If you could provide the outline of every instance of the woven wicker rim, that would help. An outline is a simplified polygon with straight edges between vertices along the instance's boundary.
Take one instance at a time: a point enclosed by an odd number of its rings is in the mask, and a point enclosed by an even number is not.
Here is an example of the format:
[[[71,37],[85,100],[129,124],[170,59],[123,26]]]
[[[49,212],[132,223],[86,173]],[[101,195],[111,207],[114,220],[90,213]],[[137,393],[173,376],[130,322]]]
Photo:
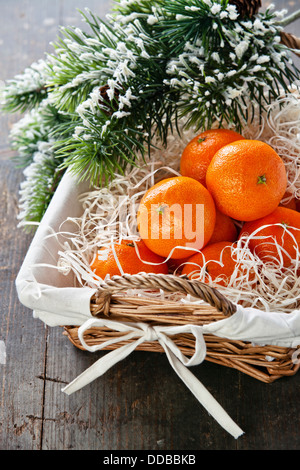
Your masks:
[[[105,315],[109,315],[110,309],[110,302],[113,294],[130,289],[139,289],[162,290],[165,292],[179,292],[203,300],[218,311],[227,316],[231,315],[236,312],[236,306],[217,290],[217,289],[197,280],[191,280],[185,275],[181,276],[157,274],[146,274],[142,274],[132,275],[114,276],[99,286],[97,292],[94,294],[91,305],[91,313],[95,316],[102,312]]]

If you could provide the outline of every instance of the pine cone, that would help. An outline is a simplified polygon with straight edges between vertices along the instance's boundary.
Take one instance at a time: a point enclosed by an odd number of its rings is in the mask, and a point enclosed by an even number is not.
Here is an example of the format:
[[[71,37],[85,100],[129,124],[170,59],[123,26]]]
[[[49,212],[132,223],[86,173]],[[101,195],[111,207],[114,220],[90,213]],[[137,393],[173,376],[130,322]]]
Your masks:
[[[293,51],[299,58],[300,56],[300,38],[297,37],[292,34],[282,31],[280,34],[281,36],[281,43],[293,50],[295,49],[297,51]]]
[[[239,13],[242,18],[246,17],[250,18],[257,14],[261,6],[261,0],[229,0],[229,3],[232,4],[236,5],[238,13]]]
[[[109,86],[108,85],[104,85],[99,89],[101,98],[99,102],[100,104],[104,104],[106,108],[105,114],[110,115],[113,113],[114,109],[113,110],[113,105],[117,103],[120,92],[116,89],[114,92],[114,96],[112,100],[108,97],[107,91],[109,90]]]

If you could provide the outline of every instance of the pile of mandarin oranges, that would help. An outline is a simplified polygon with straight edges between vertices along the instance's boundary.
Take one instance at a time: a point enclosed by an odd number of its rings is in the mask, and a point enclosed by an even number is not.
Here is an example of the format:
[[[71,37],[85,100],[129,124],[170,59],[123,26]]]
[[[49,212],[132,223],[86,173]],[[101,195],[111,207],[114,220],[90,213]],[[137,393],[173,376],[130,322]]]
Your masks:
[[[209,129],[194,137],[185,147],[180,157],[180,175],[161,180],[147,190],[140,201],[137,213],[137,225],[140,237],[138,240],[124,240],[116,242],[112,248],[108,250],[106,258],[96,256],[91,265],[91,270],[104,279],[106,275],[135,274],[142,272],[167,274],[172,273],[184,274],[190,278],[197,279],[205,266],[204,282],[212,281],[225,286],[236,268],[236,261],[232,255],[232,249],[240,239],[248,240],[248,249],[264,263],[274,262],[277,258],[283,268],[292,266],[300,247],[300,204],[295,198],[290,198],[288,204],[283,205],[287,191],[287,173],[282,159],[271,146],[262,141],[247,139],[237,132],[226,129]]]

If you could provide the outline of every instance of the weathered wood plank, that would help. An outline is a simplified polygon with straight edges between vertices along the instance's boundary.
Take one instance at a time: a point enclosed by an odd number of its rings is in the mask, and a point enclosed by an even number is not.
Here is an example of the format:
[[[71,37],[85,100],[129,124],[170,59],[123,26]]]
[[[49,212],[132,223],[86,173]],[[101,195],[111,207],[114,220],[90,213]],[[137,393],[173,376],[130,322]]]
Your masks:
[[[50,41],[56,38],[61,16],[61,2],[58,0],[48,1],[28,0],[12,2],[6,2],[2,0],[0,3],[0,49],[1,59],[0,82],[12,78],[34,62],[45,57],[45,52],[51,50]],[[0,159],[9,158],[10,154],[2,151],[9,148],[9,140],[8,135],[12,124],[19,119],[19,115],[0,115]]]
[[[30,238],[16,229],[17,200],[16,192],[20,179],[20,174],[14,170],[12,162],[1,161],[0,184],[1,254],[0,283],[1,287],[0,306],[0,339],[4,342],[6,349],[6,364],[0,364],[1,400],[1,416],[0,449],[39,449],[42,428],[43,380],[37,378],[43,374],[46,340],[44,327],[33,321],[31,312],[19,304],[15,291],[14,281],[20,265],[30,242]]]
[[[12,124],[19,116],[0,115],[0,154],[1,166],[0,179],[1,197],[0,201],[1,229],[1,297],[0,338],[5,344],[7,357],[5,364],[1,364],[1,412],[0,449],[42,449],[42,436],[44,415],[45,373],[47,361],[48,332],[44,325],[32,319],[32,312],[22,306],[17,299],[14,283],[15,278],[28,248],[31,238],[20,229],[16,229],[17,219],[18,188],[22,177],[21,171],[16,169],[11,159],[13,153],[9,150],[8,133]],[[0,80],[11,78],[33,62],[43,57],[45,52],[51,50],[50,41],[55,39],[58,32],[58,26],[63,23],[64,11],[70,21],[74,17],[79,24],[79,16],[71,2],[51,1],[35,1],[15,2],[11,5],[1,0],[0,35],[1,71]]]

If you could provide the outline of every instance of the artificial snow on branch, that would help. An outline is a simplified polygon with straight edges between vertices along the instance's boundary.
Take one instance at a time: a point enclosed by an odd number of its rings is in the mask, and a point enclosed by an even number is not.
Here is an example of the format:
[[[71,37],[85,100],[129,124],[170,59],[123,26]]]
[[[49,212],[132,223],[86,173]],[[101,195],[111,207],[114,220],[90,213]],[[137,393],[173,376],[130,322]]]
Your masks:
[[[293,63],[292,52],[281,40],[285,22],[292,20],[282,12],[277,12],[271,7],[264,12],[259,11],[260,1],[255,0],[251,2],[220,0],[120,0],[104,21],[88,10],[81,12],[83,21],[90,27],[88,33],[74,27],[61,28],[62,35],[53,46],[55,52],[47,55],[45,60],[31,66],[24,73],[7,82],[3,92],[4,110],[11,112],[21,111],[27,113],[27,118],[11,133],[12,144],[17,151],[19,164],[31,165],[45,135],[49,138],[54,173],[56,179],[68,168],[81,179],[87,179],[93,184],[104,184],[139,161],[138,155],[147,158],[154,138],[159,138],[161,148],[166,147],[168,136],[184,124],[183,129],[192,128],[196,131],[214,126],[232,127],[241,132],[245,126],[267,109],[268,105],[284,93],[300,78],[300,73]],[[45,190],[34,195],[35,189],[22,194],[22,205],[32,209],[22,211],[22,218],[28,223],[32,218],[32,211],[38,200],[46,206],[49,199],[49,189],[56,185],[44,185]],[[33,181],[39,174],[30,171],[31,185],[42,188]],[[56,116],[54,121],[49,118],[49,109]],[[50,168],[40,159],[40,167]]]

